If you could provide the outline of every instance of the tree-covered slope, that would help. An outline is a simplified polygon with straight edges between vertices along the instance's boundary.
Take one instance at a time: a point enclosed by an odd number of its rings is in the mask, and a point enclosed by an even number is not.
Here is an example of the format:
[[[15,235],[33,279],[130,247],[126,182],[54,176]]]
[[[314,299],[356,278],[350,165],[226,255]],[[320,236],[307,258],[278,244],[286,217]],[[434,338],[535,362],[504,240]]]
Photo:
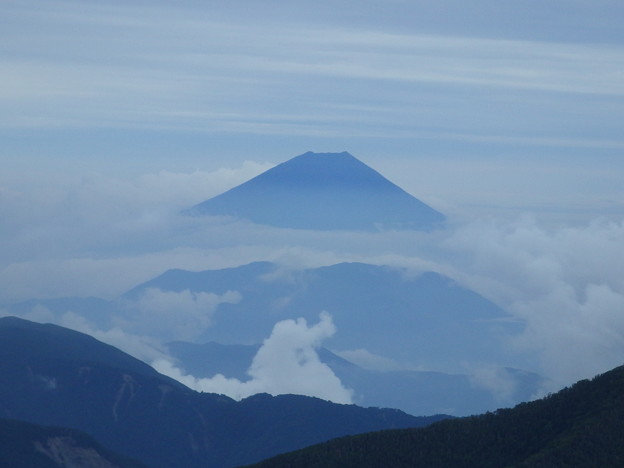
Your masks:
[[[343,438],[270,459],[254,466],[265,468],[290,467],[356,467],[360,468],[388,466],[398,467],[624,467],[624,367],[619,367],[591,380],[583,380],[571,387],[537,401],[521,404],[512,409],[505,409],[483,415],[440,422],[425,428],[378,432]]]

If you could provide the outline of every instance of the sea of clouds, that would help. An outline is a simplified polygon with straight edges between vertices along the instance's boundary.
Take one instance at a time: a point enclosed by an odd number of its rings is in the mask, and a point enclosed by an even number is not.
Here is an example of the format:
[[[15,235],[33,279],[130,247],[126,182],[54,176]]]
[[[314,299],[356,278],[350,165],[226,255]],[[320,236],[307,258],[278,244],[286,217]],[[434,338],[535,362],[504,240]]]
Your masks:
[[[191,218],[180,211],[266,170],[271,165],[247,162],[238,168],[208,172],[176,173],[164,171],[127,179],[98,175],[42,184],[0,186],[0,215],[4,221],[0,229],[3,252],[0,264],[0,304],[7,306],[20,301],[75,296],[113,298],[170,268],[201,270],[235,266],[258,260],[270,260],[291,268],[327,265],[343,261],[357,261],[406,267],[415,273],[431,270],[444,274],[490,299],[526,326],[523,333],[508,344],[521,352],[537,353],[541,367],[535,370],[563,385],[621,365],[624,352],[624,249],[624,222],[610,217],[571,223],[543,223],[526,213],[513,218],[450,219],[448,228],[430,233],[406,232],[355,233],[299,231],[273,228],[226,218]],[[41,321],[51,321],[89,333],[152,364],[159,370],[199,390],[220,392],[239,398],[258,392],[309,394],[341,402],[351,402],[351,394],[318,357],[317,350],[336,330],[329,315],[321,313],[319,322],[311,325],[295,317],[277,324],[250,365],[247,382],[225,378],[199,379],[176,367],[159,337],[192,341],[210,326],[221,304],[240,301],[240,294],[234,290],[222,295],[184,291],[175,293],[151,289],[136,300],[129,312],[102,331],[71,309],[57,316],[36,305],[23,317]]]

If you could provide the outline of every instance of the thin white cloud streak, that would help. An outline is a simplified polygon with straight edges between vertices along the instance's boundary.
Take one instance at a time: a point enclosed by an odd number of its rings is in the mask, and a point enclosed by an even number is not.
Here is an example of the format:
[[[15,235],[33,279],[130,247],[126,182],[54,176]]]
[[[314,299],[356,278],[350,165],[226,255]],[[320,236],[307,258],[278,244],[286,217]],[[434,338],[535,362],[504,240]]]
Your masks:
[[[163,359],[156,360],[153,365],[156,370],[175,379],[196,390],[227,395],[238,400],[259,393],[268,393],[273,395],[286,394],[298,394],[316,397],[339,403],[348,404],[352,403],[352,391],[344,387],[338,378],[328,366],[320,361],[317,351],[323,341],[335,334],[336,329],[329,314],[321,313],[319,323],[309,326],[304,319],[286,320],[276,323],[270,337],[266,339],[254,357],[248,372],[250,380],[244,382],[218,374],[212,378],[196,378],[175,367],[171,362]]]
[[[409,35],[368,30],[329,28],[318,29],[308,26],[276,24],[225,23],[194,19],[183,9],[158,9],[145,21],[145,9],[118,7],[109,10],[112,17],[139,19],[136,23],[111,24],[126,33],[138,45],[127,50],[120,56],[111,55],[121,66],[117,69],[89,63],[87,49],[80,45],[60,53],[82,52],[85,68],[93,67],[93,91],[107,85],[111,88],[129,86],[133,92],[141,90],[128,78],[143,75],[129,63],[162,65],[149,75],[156,79],[159,71],[168,71],[167,76],[181,78],[172,70],[222,70],[217,76],[228,75],[228,69],[240,77],[249,76],[237,72],[277,72],[375,79],[428,81],[543,89],[556,91],[623,95],[622,81],[624,50],[616,46],[593,45],[415,34]],[[64,16],[70,24],[85,24],[101,13],[101,7],[93,6],[91,14]],[[183,83],[192,84],[213,80],[216,75],[189,73]],[[188,86],[180,90],[179,81],[165,80],[169,92],[188,91]],[[121,52],[114,47],[129,44],[113,38],[111,47],[96,52]],[[148,92],[166,90],[149,86],[160,83],[157,79],[142,82]],[[71,44],[71,36],[62,36],[56,31],[55,39]],[[55,63],[53,69],[70,71],[69,64]],[[154,47],[151,42],[141,38],[146,32],[157,41]],[[33,70],[25,70],[19,76],[37,77]],[[77,89],[70,81],[63,90]],[[81,75],[80,70],[61,78]],[[40,82],[34,92],[46,89]],[[37,16],[41,14],[38,9],[27,14]],[[111,23],[103,22],[103,26],[110,27]],[[23,59],[13,65],[28,62]],[[172,14],[178,21],[171,21]]]
[[[2,62],[3,91],[0,97],[10,102],[74,97],[82,102],[91,98],[101,98],[100,104],[107,104],[105,99],[127,97],[113,104],[121,109],[139,99],[149,97],[157,100],[152,104],[162,106],[176,101],[189,104],[188,98],[196,98],[199,90],[202,97],[234,97],[236,92],[232,84],[250,85],[254,89],[261,89],[258,85],[280,83],[285,79],[291,84],[288,74],[303,75],[316,75],[354,79],[427,82],[516,88],[623,96],[624,49],[574,45],[427,36],[402,36],[353,31],[350,36],[323,31],[309,31],[293,35],[289,42],[288,57],[270,55],[279,44],[283,46],[284,36],[273,37],[274,43],[265,44],[260,54],[238,55],[200,53],[180,62],[179,55],[171,56],[171,63],[157,64],[157,70],[128,65],[102,65],[88,62],[83,64],[56,62],[51,59],[9,59]],[[250,39],[266,41],[266,31],[251,30],[232,47],[249,43]],[[251,82],[235,79],[251,73],[256,78]],[[365,48],[365,52],[350,49],[355,45]],[[159,109],[146,107],[145,112]],[[159,107],[163,114],[167,107]]]
[[[0,96],[7,111],[0,115],[0,124],[6,128],[25,127],[103,127],[142,128],[305,136],[365,136],[375,132],[390,137],[403,137],[428,127],[426,116],[414,117],[430,93],[420,85],[434,85],[450,91],[483,92],[479,108],[507,105],[485,90],[534,91],[613,96],[616,100],[624,96],[624,48],[615,45],[577,44],[402,33],[357,28],[348,25],[320,28],[315,24],[276,22],[267,17],[220,21],[191,9],[166,7],[139,8],[135,6],[81,5],[77,12],[74,3],[50,3],[45,14],[33,6],[7,9],[24,28],[10,28],[6,34],[10,52],[0,66]],[[348,106],[373,101],[386,111],[364,114],[346,110]],[[593,136],[584,138],[589,146],[623,145],[616,137]],[[556,145],[568,138],[522,135],[534,144]],[[448,103],[438,96],[426,114],[449,114]],[[468,139],[481,137],[484,131],[472,133],[457,119],[458,135],[466,134]],[[488,138],[521,138],[510,122],[505,133]],[[397,81],[407,86],[399,100],[394,95]],[[88,33],[78,42],[73,31],[87,29]],[[563,98],[548,94],[546,101],[556,102]],[[453,112],[463,113],[460,102],[455,103]],[[342,112],[331,106],[343,104]],[[539,115],[539,104],[531,113]]]
[[[541,90],[574,93],[586,93],[616,95],[623,95],[622,68],[624,61],[624,50],[615,47],[611,48],[537,42],[427,36],[409,36],[355,31],[348,35],[338,33],[334,35],[325,31],[310,31],[307,36],[315,39],[309,42],[316,48],[318,37],[332,41],[325,46],[335,48],[325,54],[314,54],[315,61],[305,61],[305,54],[299,59],[281,60],[253,57],[237,57],[232,61],[244,68],[263,71],[318,75],[375,80],[426,82]],[[603,71],[598,80],[592,71],[597,69]]]

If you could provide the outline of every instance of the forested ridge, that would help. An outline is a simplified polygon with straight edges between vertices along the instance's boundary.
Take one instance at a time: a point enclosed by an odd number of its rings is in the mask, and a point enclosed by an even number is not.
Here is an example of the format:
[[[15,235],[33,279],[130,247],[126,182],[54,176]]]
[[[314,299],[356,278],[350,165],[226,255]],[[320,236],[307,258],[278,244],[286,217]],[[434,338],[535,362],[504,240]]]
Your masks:
[[[624,365],[590,380],[583,380],[568,388],[539,400],[521,404],[511,409],[503,409],[481,415],[442,421],[425,428],[382,431],[337,439],[267,460],[252,466],[264,468],[289,467],[468,467],[624,467]]]

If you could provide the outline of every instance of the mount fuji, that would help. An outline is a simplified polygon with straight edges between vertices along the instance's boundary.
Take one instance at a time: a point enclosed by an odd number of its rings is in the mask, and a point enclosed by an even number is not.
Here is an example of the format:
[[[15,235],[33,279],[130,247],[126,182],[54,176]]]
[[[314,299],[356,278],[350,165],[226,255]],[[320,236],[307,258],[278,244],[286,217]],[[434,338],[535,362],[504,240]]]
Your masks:
[[[319,153],[307,152],[278,165],[232,189],[192,207],[187,213],[194,215],[230,216],[249,220],[255,223],[285,228],[319,230],[346,230],[369,231],[405,229],[420,230],[431,230],[440,225],[445,219],[444,215],[417,199],[347,152],[337,153]]]

